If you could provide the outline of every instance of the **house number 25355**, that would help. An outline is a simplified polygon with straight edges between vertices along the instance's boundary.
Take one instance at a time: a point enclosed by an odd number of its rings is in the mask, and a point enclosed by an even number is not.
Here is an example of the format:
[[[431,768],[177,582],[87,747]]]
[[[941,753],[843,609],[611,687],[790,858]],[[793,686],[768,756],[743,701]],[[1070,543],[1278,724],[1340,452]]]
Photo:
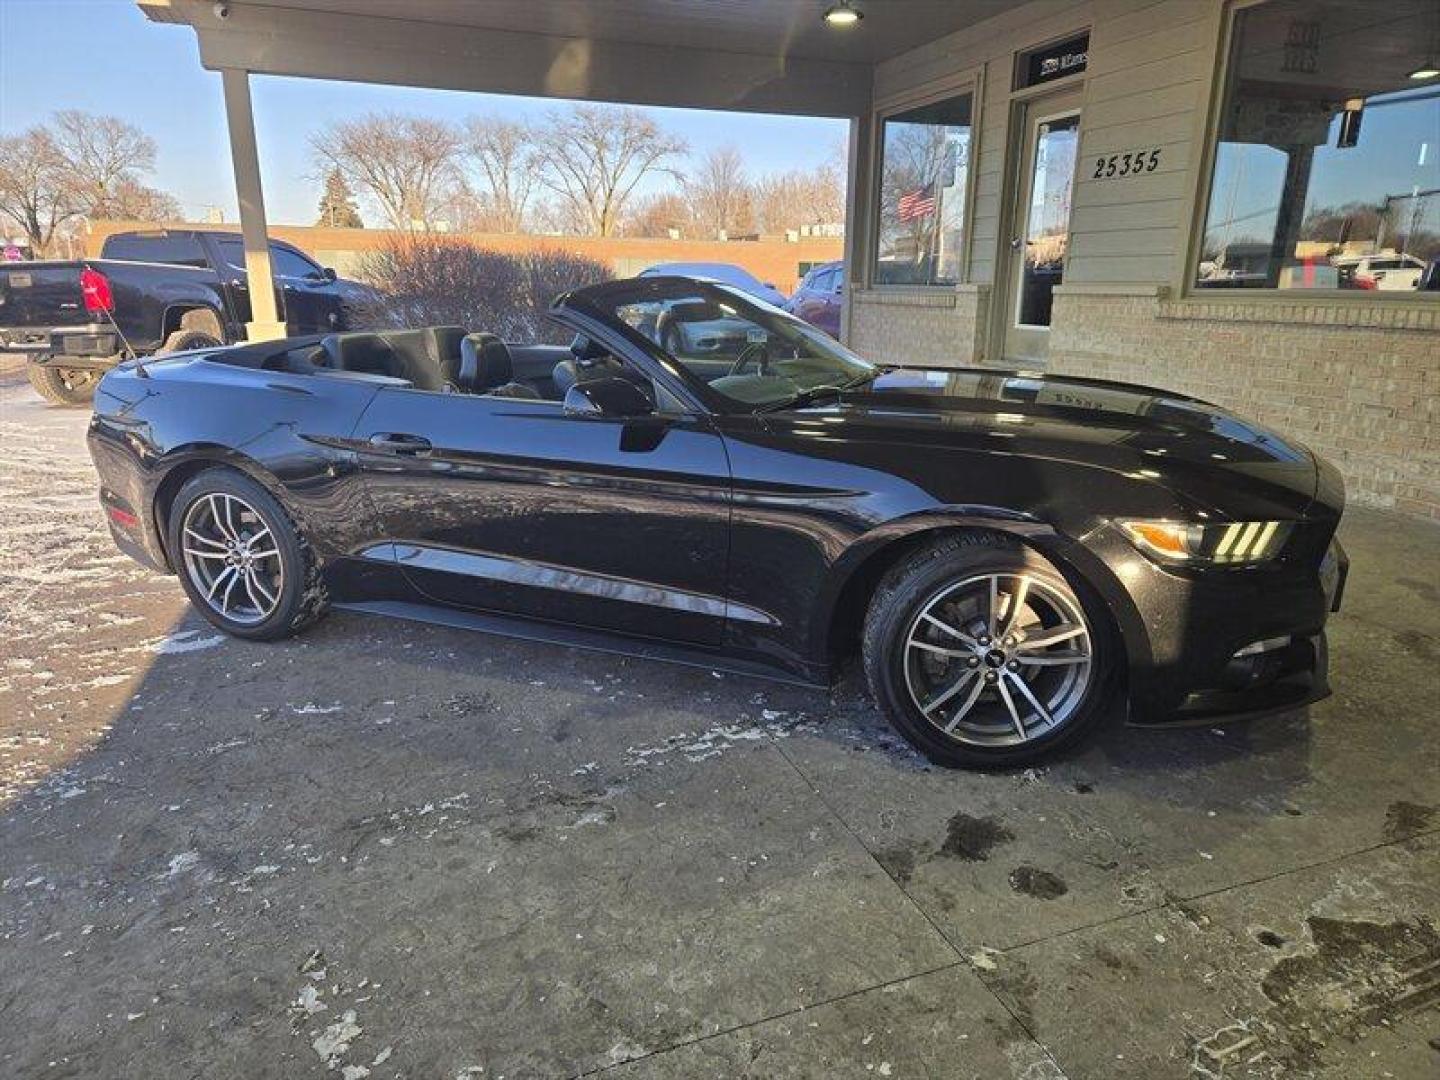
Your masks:
[[[1091,179],[1104,179],[1122,177],[1155,171],[1160,162],[1161,149],[1153,149],[1136,151],[1096,158]]]

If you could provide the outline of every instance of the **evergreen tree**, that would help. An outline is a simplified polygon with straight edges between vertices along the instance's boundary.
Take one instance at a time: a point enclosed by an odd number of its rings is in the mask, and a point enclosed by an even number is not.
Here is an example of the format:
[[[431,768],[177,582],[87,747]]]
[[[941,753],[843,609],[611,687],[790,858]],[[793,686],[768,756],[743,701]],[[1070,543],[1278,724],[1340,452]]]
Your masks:
[[[336,228],[363,228],[364,226],[351,191],[339,169],[333,167],[326,176],[324,190],[320,203],[317,226]]]

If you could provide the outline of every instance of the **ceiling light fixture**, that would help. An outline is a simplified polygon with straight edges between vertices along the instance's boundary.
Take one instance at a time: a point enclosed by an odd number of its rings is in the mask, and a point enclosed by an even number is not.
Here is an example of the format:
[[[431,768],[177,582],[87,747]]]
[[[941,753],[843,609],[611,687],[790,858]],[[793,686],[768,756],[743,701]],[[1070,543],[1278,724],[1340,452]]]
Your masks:
[[[1426,80],[1440,77],[1440,64],[1434,60],[1430,60],[1409,73],[1408,77],[1412,80]]]
[[[840,2],[826,10],[823,17],[826,23],[833,27],[850,27],[855,25],[864,17],[863,13],[851,7],[851,0],[840,0]]]

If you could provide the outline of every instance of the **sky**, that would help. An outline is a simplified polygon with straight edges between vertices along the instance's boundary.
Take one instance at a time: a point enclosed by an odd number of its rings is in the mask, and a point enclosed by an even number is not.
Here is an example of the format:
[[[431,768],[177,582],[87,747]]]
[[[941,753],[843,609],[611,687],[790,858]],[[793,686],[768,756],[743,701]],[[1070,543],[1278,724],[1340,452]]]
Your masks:
[[[157,170],[146,182],[174,194],[191,219],[203,220],[210,207],[219,207],[229,222],[238,218],[219,74],[200,67],[196,39],[188,27],[150,23],[131,0],[0,0],[0,133],[15,134],[64,108],[117,116],[147,132],[158,144]],[[274,224],[313,224],[321,190],[307,140],[327,123],[376,111],[416,112],[438,119],[458,120],[478,112],[518,119],[538,118],[558,103],[525,98],[261,76],[251,82],[268,215]],[[687,140],[697,158],[713,148],[733,143],[741,149],[751,174],[814,166],[835,157],[847,134],[844,121],[670,109],[650,109],[663,127]]]

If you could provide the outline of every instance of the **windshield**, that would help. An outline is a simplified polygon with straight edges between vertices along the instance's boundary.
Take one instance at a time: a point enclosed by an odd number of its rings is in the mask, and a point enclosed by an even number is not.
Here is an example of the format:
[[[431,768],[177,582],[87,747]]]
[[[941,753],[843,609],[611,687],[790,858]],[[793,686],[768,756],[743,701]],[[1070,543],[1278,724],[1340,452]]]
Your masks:
[[[617,291],[596,299],[606,314],[628,325],[674,358],[685,373],[734,405],[752,409],[774,408],[802,402],[816,392],[857,386],[875,377],[880,370],[852,353],[822,331],[730,285],[675,279],[651,282],[631,296]]]

